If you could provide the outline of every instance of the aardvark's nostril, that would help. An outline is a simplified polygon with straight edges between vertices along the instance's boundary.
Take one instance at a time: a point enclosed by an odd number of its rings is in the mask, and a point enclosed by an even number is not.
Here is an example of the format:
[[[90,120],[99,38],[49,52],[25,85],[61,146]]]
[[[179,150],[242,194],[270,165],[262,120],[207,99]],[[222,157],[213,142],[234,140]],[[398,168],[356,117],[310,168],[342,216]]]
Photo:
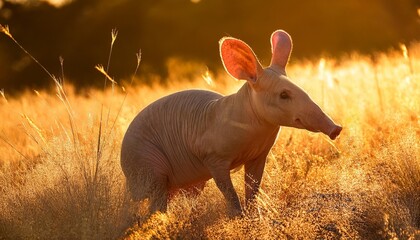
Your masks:
[[[342,131],[342,127],[340,126],[336,126],[330,133],[329,135],[330,139],[334,140],[341,132]]]

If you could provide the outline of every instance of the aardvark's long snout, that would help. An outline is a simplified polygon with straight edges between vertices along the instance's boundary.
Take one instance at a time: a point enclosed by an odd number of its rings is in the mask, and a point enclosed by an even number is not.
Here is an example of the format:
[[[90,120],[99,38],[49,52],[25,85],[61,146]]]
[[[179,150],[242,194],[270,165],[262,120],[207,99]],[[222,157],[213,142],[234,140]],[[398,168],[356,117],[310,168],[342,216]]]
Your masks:
[[[342,129],[342,127],[341,126],[335,125],[331,131],[328,135],[332,140],[336,139],[337,135],[338,137],[340,133]]]
[[[342,127],[334,123],[332,119],[329,117],[318,107],[317,109],[318,111],[311,112],[311,113],[296,119],[295,119],[293,127],[302,128],[306,129],[313,132],[321,132],[328,136],[333,140],[337,138],[341,132],[342,131]]]
[[[313,126],[314,128],[328,136],[329,136],[329,138],[333,140],[337,138],[341,132],[342,131],[342,127],[334,123],[332,119],[322,112],[321,113],[319,117],[315,121],[316,126]]]
[[[333,140],[337,138],[341,132],[342,131],[342,127],[334,123],[332,119],[325,114],[326,113],[321,112],[320,116],[318,115],[319,116],[318,121],[314,121],[316,122],[318,126],[314,128],[316,128],[320,131],[328,136],[329,136],[329,138]]]

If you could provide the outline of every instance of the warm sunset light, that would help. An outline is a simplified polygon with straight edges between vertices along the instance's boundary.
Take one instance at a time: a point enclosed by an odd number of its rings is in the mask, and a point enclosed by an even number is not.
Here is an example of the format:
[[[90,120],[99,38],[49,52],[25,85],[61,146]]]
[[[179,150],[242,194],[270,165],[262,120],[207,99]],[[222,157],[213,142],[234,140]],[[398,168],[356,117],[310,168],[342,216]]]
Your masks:
[[[47,2],[52,5],[56,7],[60,7],[71,2],[72,1],[74,0],[45,0],[43,1]]]
[[[0,0],[0,239],[339,239],[420,239],[420,4],[413,0],[266,1],[191,0],[187,1],[85,0]]]

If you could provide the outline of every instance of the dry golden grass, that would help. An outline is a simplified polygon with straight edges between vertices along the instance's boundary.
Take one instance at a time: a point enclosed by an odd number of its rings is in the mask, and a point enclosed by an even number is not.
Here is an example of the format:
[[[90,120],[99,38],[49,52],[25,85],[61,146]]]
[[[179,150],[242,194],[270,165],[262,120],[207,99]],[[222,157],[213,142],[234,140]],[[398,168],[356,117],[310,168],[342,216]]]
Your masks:
[[[200,64],[171,61],[168,65],[170,73],[167,85],[128,87],[128,96],[118,87],[104,91],[92,90],[76,95],[72,86],[65,87],[68,104],[53,91],[27,92],[14,99],[0,98],[1,127],[0,132],[0,239],[200,239],[420,239],[420,45],[413,45],[405,51],[395,51],[369,57],[353,55],[340,59],[322,59],[318,61],[292,62],[288,72],[290,77],[307,91],[335,121],[343,125],[344,129],[338,140],[332,142],[322,135],[283,127],[278,141],[270,153],[263,180],[263,185],[253,212],[247,212],[244,218],[230,219],[225,216],[225,201],[213,181],[209,181],[202,193],[196,197],[180,194],[170,202],[168,213],[144,217],[145,203],[137,213],[136,208],[126,195],[123,176],[119,164],[119,150],[123,134],[132,118],[149,103],[169,93],[188,88],[204,88],[218,91],[224,94],[233,93],[243,83],[232,80],[222,72],[217,73],[211,85],[207,84],[211,76],[205,74],[206,82],[201,75],[206,71]],[[244,195],[243,170],[233,173],[234,184],[242,200]],[[100,147],[98,148],[99,125],[101,129]]]

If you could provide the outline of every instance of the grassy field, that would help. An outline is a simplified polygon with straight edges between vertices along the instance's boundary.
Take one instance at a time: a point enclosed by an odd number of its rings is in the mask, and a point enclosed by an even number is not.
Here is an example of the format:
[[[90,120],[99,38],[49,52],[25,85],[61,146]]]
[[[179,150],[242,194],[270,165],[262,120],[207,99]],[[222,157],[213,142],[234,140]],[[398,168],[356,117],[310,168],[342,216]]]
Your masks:
[[[223,71],[209,74],[201,64],[175,61],[168,62],[169,74],[166,85],[132,86],[108,83],[106,90],[85,90],[76,94],[74,87],[65,84],[49,91],[28,91],[15,98],[7,97],[7,90],[0,99],[0,230],[0,239],[188,239],[420,239],[420,45],[401,46],[401,50],[367,56],[354,54],[340,59],[323,58],[311,61],[292,61],[288,69],[289,76],[309,93],[312,97],[344,129],[338,140],[330,141],[326,136],[288,128],[282,129],[278,140],[270,153],[255,211],[249,212],[242,218],[230,219],[225,216],[225,201],[211,179],[199,196],[178,195],[170,202],[168,213],[145,218],[146,202],[137,210],[135,204],[128,199],[119,162],[119,153],[122,137],[131,120],[143,108],[156,99],[179,90],[194,88],[208,89],[227,94],[233,93],[244,83],[232,80]],[[243,170],[232,173],[235,186],[243,202],[244,197]]]

